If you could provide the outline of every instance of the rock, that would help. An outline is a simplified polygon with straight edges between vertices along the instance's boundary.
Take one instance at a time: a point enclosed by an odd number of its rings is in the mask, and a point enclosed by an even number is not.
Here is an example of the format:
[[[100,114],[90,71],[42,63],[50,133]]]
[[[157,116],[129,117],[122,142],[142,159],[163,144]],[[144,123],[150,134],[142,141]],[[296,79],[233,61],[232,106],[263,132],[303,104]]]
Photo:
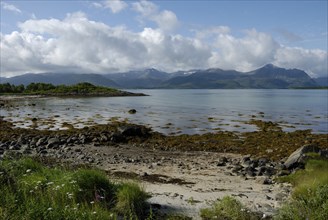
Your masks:
[[[130,114],[135,114],[137,112],[136,109],[131,109],[127,112]]]
[[[277,172],[277,176],[285,176],[290,174],[290,171],[286,170],[281,170]]]
[[[320,151],[320,149],[315,145],[306,145],[301,147],[292,153],[285,162],[284,165],[285,165],[287,169],[293,169],[299,167],[303,167],[305,162],[305,154],[310,152],[319,153]]]
[[[46,138],[42,138],[38,139],[38,140],[35,144],[37,147],[42,145],[43,143],[44,145],[45,139]]]
[[[236,173],[242,170],[243,168],[243,167],[239,165],[235,165],[233,169],[231,171],[235,173]]]
[[[264,158],[260,158],[258,161],[258,166],[265,166],[266,164],[267,162],[268,164],[268,159]]]
[[[55,144],[59,144],[60,142],[61,141],[57,138],[49,138],[47,143],[49,144],[47,145]]]
[[[257,177],[256,182],[264,185],[268,185],[272,184],[272,180],[266,177]]]
[[[225,166],[228,161],[229,160],[225,157],[220,157],[217,162],[217,166]]]
[[[133,125],[126,125],[118,127],[118,131],[124,136],[136,136],[143,137],[148,136],[149,133],[148,130],[141,126]]]
[[[264,175],[269,176],[271,176],[275,174],[276,172],[276,170],[274,168],[270,167],[266,167],[266,169],[264,173]]]
[[[279,193],[275,195],[275,200],[278,201],[282,201],[288,196],[284,193]]]
[[[118,133],[115,133],[111,135],[110,140],[111,141],[116,143],[121,142],[125,140],[124,136]]]

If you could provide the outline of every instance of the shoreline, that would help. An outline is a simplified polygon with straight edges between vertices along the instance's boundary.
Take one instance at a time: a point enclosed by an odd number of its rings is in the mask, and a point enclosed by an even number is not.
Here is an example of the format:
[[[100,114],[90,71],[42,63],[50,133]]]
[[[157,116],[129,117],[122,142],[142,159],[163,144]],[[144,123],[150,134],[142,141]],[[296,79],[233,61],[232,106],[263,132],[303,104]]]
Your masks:
[[[240,137],[232,132],[219,132],[215,134],[166,136],[143,126],[117,122],[106,125],[100,125],[79,129],[71,129],[64,131],[53,131],[17,128],[11,123],[0,118],[0,124],[2,128],[0,132],[0,152],[1,158],[15,156],[25,156],[40,157],[45,159],[50,158],[60,164],[67,163],[78,166],[85,165],[99,168],[106,171],[108,175],[120,181],[137,181],[153,196],[148,200],[162,213],[181,213],[199,220],[199,210],[208,206],[213,202],[226,195],[232,196],[239,200],[251,210],[271,217],[281,205],[289,197],[291,190],[291,185],[276,182],[276,177],[287,175],[293,171],[284,167],[284,162],[291,152],[303,145],[310,144],[318,146],[322,149],[328,149],[327,135],[318,135],[312,134],[308,131],[299,131],[291,133],[286,133],[276,128],[274,123],[258,122],[258,126],[263,128],[259,131],[248,133],[245,137]],[[293,148],[287,150],[288,146],[283,146],[276,140],[281,138],[285,142],[292,141]],[[265,147],[265,143],[273,143],[278,149]],[[254,142],[247,142],[247,138],[254,139]],[[256,142],[260,144],[253,146]],[[258,147],[263,145],[264,149]]]

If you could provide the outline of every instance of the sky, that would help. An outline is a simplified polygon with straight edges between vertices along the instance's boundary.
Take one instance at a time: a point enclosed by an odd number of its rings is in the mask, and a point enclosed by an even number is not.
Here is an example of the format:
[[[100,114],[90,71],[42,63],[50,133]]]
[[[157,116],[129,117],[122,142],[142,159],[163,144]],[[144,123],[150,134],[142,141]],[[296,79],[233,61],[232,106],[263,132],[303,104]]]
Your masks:
[[[57,72],[88,73],[115,73],[138,69],[153,68],[168,72],[183,70],[215,68],[232,69],[244,72],[250,71],[270,63],[280,67],[302,69],[312,77],[327,76],[328,9],[327,0],[313,1],[277,1],[258,0],[250,1],[213,1],[190,0],[132,1],[115,0],[99,1],[79,1],[75,0],[41,1],[19,0],[21,1],[1,0],[0,53],[1,77],[10,77],[27,73]]]

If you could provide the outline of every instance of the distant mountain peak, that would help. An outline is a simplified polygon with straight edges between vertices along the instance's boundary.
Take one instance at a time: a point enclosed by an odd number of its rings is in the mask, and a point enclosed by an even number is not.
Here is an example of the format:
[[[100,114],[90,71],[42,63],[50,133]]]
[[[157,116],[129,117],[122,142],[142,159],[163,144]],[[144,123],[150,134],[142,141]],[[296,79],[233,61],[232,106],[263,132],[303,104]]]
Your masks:
[[[267,64],[261,68],[267,68],[271,69],[276,68],[281,68],[279,67],[274,65],[270,63],[268,64]]]

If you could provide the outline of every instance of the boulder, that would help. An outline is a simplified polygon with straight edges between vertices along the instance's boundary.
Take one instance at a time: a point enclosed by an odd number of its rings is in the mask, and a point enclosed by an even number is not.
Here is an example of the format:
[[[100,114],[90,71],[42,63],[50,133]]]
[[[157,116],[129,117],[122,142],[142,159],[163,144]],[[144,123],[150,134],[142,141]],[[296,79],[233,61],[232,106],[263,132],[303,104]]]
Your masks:
[[[305,145],[299,148],[291,154],[285,162],[284,164],[287,169],[293,169],[299,167],[303,167],[305,163],[305,161],[306,155],[304,154],[311,152],[318,153],[320,152],[320,148],[319,148],[315,145]]]
[[[145,137],[149,135],[149,131],[144,127],[135,125],[126,125],[118,127],[118,129],[119,133],[124,136],[132,136]]]
[[[136,109],[130,109],[128,112],[128,113],[133,114],[135,114],[137,112]]]

